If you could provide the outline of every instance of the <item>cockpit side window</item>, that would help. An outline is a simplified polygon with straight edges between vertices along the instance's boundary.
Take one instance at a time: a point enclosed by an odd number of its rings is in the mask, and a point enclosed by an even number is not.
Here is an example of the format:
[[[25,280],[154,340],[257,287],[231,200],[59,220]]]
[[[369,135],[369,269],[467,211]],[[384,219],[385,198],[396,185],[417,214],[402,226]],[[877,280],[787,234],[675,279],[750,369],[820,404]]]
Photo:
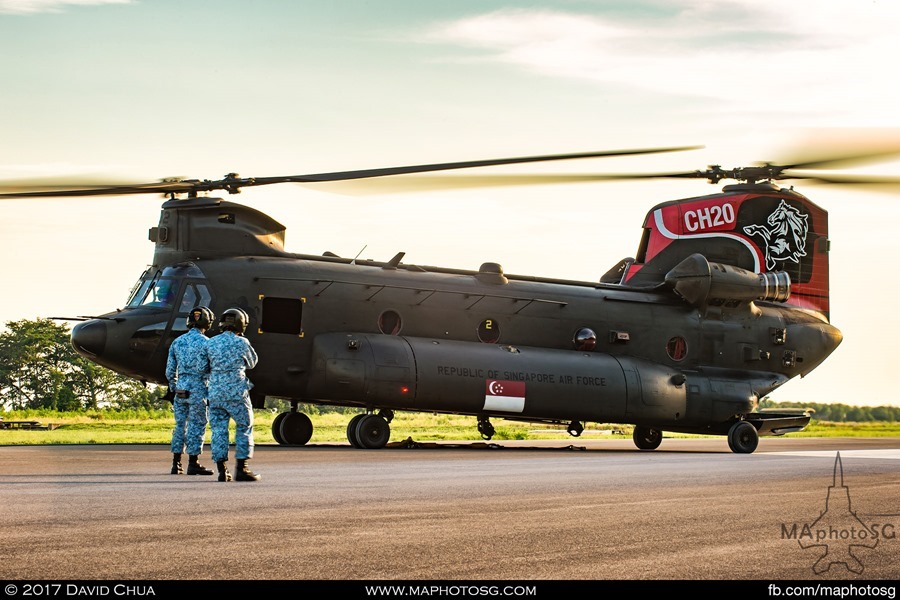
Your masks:
[[[146,280],[139,280],[133,288],[126,306],[139,306],[146,295],[153,281],[144,279]]]
[[[149,268],[145,270],[132,287],[129,293],[126,305],[129,306],[133,304],[137,298],[142,298],[146,292],[150,282],[147,278],[150,269]]]
[[[201,283],[194,282],[190,282],[185,286],[185,291],[179,304],[178,314],[185,314],[193,308],[197,306],[205,306],[209,307],[211,302],[211,296],[206,285]]]
[[[189,284],[186,288],[180,303],[178,313],[181,314],[185,314],[197,305],[196,298],[197,300],[197,295],[194,289],[194,286]]]

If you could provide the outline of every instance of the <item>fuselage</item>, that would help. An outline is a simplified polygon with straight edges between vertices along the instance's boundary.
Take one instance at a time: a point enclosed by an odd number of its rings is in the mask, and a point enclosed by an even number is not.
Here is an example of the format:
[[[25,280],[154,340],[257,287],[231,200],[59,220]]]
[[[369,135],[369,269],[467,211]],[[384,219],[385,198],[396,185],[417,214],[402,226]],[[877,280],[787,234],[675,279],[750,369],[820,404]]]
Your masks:
[[[735,306],[698,309],[665,285],[649,288],[504,275],[498,265],[488,263],[478,272],[399,264],[363,263],[336,258],[286,255],[200,259],[146,272],[127,308],[75,327],[74,346],[108,368],[148,381],[162,383],[168,344],[185,330],[184,317],[197,301],[206,304],[217,314],[234,305],[245,309],[252,318],[246,335],[260,355],[260,365],[250,373],[258,394],[323,403],[398,410],[421,410],[563,422],[582,421],[649,423],[672,430],[699,431],[755,408],[757,400],[793,377],[806,374],[827,357],[840,341],[840,334],[821,314],[768,302],[739,302]],[[525,400],[492,400],[488,387],[492,381],[516,382]]]

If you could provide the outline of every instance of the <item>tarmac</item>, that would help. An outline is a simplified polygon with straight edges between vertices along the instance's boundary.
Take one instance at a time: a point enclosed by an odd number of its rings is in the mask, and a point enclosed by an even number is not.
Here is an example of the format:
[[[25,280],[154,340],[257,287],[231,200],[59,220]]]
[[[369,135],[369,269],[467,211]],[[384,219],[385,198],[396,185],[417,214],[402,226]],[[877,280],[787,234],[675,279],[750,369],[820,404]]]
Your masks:
[[[733,454],[724,439],[665,439],[656,451],[638,451],[629,440],[600,440],[409,443],[378,450],[357,450],[344,443],[289,447],[257,445],[250,467],[262,475],[259,482],[218,482],[216,476],[170,475],[171,455],[165,445],[0,446],[0,579],[15,581],[176,581],[180,580],[269,581],[442,581],[791,580],[842,581],[899,579],[900,560],[900,438],[786,438],[762,438],[755,454]],[[213,468],[207,447],[200,461]]]

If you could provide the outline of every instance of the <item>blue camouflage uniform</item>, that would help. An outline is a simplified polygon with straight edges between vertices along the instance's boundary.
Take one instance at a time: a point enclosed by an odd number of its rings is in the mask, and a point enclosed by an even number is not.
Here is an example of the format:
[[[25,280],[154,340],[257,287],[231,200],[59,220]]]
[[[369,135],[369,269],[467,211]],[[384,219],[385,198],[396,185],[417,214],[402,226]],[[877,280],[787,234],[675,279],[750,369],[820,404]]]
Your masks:
[[[186,447],[189,455],[200,455],[202,451],[203,441],[208,421],[207,404],[207,382],[210,370],[210,365],[207,350],[209,339],[198,329],[192,328],[172,342],[168,355],[166,374],[170,390],[185,390],[189,392],[189,398],[174,397],[173,405],[175,420],[171,448],[172,454],[181,454]]]
[[[249,391],[252,385],[246,374],[246,370],[254,368],[258,361],[258,356],[247,339],[230,331],[225,331],[210,339],[208,349],[211,369],[209,383],[210,419],[212,438],[212,455],[214,462],[228,461],[229,431],[229,419],[233,419],[236,425],[235,444],[235,457],[240,460],[252,458],[254,444],[253,435],[253,414]]]

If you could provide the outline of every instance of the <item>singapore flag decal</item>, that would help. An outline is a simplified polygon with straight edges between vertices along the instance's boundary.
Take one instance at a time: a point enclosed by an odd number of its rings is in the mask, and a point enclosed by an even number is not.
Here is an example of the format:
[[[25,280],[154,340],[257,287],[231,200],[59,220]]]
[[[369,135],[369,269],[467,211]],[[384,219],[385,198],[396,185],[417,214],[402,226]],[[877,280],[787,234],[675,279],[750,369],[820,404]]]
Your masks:
[[[484,410],[511,412],[516,412],[520,413],[524,411],[525,393],[526,386],[524,382],[509,381],[503,380],[486,380],[486,389]]]

